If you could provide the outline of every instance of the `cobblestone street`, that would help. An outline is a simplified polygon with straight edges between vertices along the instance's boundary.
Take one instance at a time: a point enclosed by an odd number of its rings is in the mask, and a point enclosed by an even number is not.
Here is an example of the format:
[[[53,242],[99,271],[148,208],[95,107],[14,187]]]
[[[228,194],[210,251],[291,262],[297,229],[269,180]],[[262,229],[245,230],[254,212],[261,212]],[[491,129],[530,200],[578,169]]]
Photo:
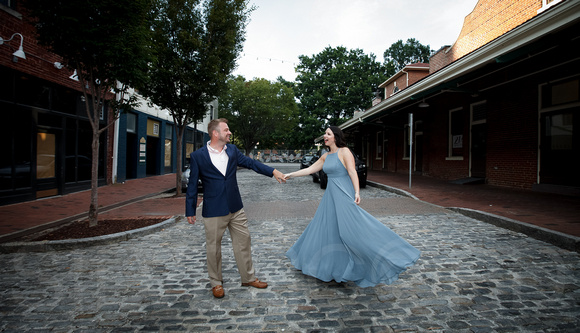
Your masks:
[[[77,250],[39,253],[0,254],[0,332],[175,332],[230,332],[237,331],[260,332],[530,332],[577,332],[580,328],[580,257],[577,253],[422,202],[368,186],[361,190],[362,207],[422,252],[421,258],[392,285],[381,285],[371,288],[359,288],[353,283],[326,283],[304,275],[291,266],[285,254],[310,221],[324,192],[310,177],[297,178],[280,185],[273,179],[242,169],[237,173],[252,236],[252,252],[257,278],[270,284],[267,290],[241,287],[229,237],[224,237],[223,264],[225,298],[217,299],[212,296],[205,266],[205,236],[202,222],[191,226],[182,218],[175,224],[153,234],[113,244],[89,247]],[[296,165],[279,167],[282,172],[295,171]]]

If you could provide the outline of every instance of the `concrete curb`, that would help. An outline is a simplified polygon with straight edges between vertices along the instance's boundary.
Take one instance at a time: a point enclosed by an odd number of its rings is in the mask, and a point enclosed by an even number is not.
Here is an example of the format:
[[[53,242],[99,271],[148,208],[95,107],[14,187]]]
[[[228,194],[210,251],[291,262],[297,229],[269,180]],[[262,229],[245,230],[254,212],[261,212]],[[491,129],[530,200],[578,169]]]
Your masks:
[[[489,213],[471,209],[458,207],[441,207],[453,211],[480,221],[492,224],[499,227],[521,233],[538,240],[546,242],[564,249],[580,253],[580,237],[569,235],[556,231],[544,228],[527,223]],[[419,201],[422,201],[410,193],[406,191],[386,185],[366,180],[367,184],[399,195],[409,197]],[[423,201],[424,202],[433,205],[433,204]]]
[[[580,237],[569,235],[556,231],[533,225],[508,218],[489,213],[471,209],[458,207],[445,207],[448,209],[469,217],[507,229],[524,234],[530,237],[543,241],[570,251],[580,252]]]
[[[51,241],[21,242],[13,242],[0,244],[0,253],[4,254],[9,253],[42,252],[79,249],[92,246],[110,244],[150,234],[171,226],[178,222],[179,216],[174,217],[154,225],[119,233],[89,238]]]
[[[422,201],[413,195],[409,192],[393,187],[383,184],[367,180],[367,185],[385,190],[399,195],[411,198],[420,201]]]

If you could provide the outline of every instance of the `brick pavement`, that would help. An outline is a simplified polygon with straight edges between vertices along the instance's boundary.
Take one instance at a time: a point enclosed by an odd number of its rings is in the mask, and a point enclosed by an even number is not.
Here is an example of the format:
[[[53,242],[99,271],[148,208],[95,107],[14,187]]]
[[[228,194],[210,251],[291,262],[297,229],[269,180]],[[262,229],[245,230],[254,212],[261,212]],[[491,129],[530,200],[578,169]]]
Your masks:
[[[580,268],[580,255],[518,233],[491,225],[442,208],[406,198],[372,187],[361,190],[364,207],[381,221],[422,251],[421,259],[394,283],[362,289],[351,283],[325,283],[304,275],[292,267],[284,254],[308,224],[323,192],[307,178],[294,179],[286,185],[279,185],[273,180],[244,169],[239,175],[242,193],[250,222],[253,254],[257,276],[271,285],[263,290],[241,287],[228,236],[224,238],[223,257],[225,297],[217,300],[211,296],[205,265],[204,230],[200,223],[192,226],[182,221],[153,234],[116,243],[66,251],[1,254],[0,260],[0,331],[102,332],[241,331],[418,332],[576,332],[580,326],[580,283],[577,272]]]
[[[374,171],[369,171],[368,179],[380,184],[385,184],[408,192],[421,200],[444,207],[462,207],[489,213],[578,237],[580,237],[580,196],[570,196],[550,193],[546,193],[479,184],[475,185],[462,185],[429,177],[413,176],[411,180],[411,188],[409,188],[409,179],[408,175]]]

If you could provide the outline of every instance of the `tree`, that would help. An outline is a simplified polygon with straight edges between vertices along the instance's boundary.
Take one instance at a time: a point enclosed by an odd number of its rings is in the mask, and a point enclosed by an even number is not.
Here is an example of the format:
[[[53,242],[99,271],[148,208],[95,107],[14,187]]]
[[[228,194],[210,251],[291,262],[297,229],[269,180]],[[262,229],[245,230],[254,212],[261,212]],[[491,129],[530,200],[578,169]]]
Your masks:
[[[367,55],[360,49],[348,50],[344,47],[331,48],[327,47],[322,52],[311,57],[299,55],[300,62],[297,67],[296,93],[300,103],[299,131],[295,131],[297,136],[295,138],[300,147],[311,147],[313,138],[321,135],[328,125],[339,125],[353,116],[355,111],[367,109],[371,103],[378,85],[386,79],[385,68],[381,63],[376,61],[374,54]]]
[[[271,82],[265,79],[256,79],[247,83],[242,75],[228,80],[228,88],[219,100],[219,108],[223,116],[228,119],[234,134],[234,138],[245,151],[247,156],[258,142],[262,148],[274,148],[283,146],[288,139],[288,135],[296,124],[297,107],[292,89],[281,82]]]
[[[402,40],[399,40],[391,45],[384,53],[385,66],[390,69],[388,77],[393,75],[407,65],[414,63],[428,63],[429,58],[433,51],[430,49],[429,45],[423,45],[413,38],[409,38],[404,45]]]
[[[115,120],[122,109],[136,106],[136,97],[127,95],[129,86],[137,86],[145,77],[147,64],[150,60],[148,49],[148,28],[146,20],[151,0],[103,0],[89,2],[85,1],[65,0],[55,2],[42,0],[27,0],[27,6],[37,30],[39,42],[63,58],[65,65],[76,71],[79,82],[79,89],[83,92],[88,119],[92,128],[92,155],[91,200],[89,211],[89,226],[95,226],[98,222],[98,172],[99,136],[115,122],[111,122],[106,126],[100,127],[100,112],[108,105]],[[117,100],[113,99],[117,93]]]
[[[207,112],[207,105],[225,89],[227,77],[234,69],[236,59],[241,51],[245,35],[245,28],[248,17],[253,8],[247,8],[246,0],[156,0],[156,6],[152,13],[153,44],[152,49],[155,58],[150,67],[150,81],[139,89],[141,93],[156,105],[169,111],[175,124],[177,137],[177,167],[176,181],[177,195],[181,194],[180,182],[182,170],[183,137],[187,125],[201,120]]]

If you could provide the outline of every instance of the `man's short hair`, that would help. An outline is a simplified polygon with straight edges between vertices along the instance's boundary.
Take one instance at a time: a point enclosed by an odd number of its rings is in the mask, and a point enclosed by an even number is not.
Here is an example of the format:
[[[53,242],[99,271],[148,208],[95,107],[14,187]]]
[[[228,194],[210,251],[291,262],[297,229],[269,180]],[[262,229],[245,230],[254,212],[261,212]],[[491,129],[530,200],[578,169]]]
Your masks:
[[[228,123],[228,120],[224,118],[217,118],[219,119],[214,119],[209,122],[208,127],[208,133],[210,136],[211,137],[213,133],[213,131],[218,131],[219,133],[219,124],[222,123]]]

